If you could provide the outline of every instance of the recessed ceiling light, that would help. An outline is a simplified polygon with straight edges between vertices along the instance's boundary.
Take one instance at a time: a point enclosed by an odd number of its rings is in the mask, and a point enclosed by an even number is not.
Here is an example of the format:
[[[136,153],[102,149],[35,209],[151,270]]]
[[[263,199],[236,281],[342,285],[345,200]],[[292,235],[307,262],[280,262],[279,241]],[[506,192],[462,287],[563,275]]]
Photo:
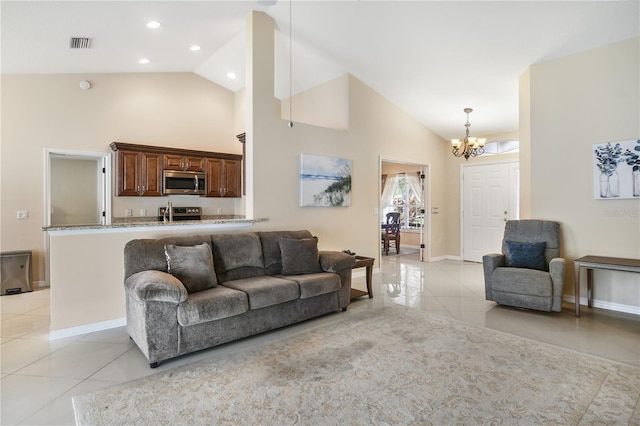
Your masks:
[[[232,72],[228,72],[227,75],[228,78],[231,79],[236,79],[236,74]]]
[[[145,58],[140,58],[138,62],[141,64],[148,64],[150,62],[149,59]]]
[[[191,51],[199,51],[201,49],[200,46],[196,45],[192,45],[190,48]]]
[[[160,23],[156,21],[151,21],[147,23],[146,26],[151,29],[155,29],[160,27]]]

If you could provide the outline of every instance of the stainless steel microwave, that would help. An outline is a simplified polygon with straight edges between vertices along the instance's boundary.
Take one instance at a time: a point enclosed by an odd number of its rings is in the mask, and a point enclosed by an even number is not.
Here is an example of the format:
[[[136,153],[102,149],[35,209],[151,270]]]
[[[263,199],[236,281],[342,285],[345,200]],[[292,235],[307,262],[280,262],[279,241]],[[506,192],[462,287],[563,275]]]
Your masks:
[[[163,194],[206,195],[206,176],[204,172],[179,171],[163,170]]]

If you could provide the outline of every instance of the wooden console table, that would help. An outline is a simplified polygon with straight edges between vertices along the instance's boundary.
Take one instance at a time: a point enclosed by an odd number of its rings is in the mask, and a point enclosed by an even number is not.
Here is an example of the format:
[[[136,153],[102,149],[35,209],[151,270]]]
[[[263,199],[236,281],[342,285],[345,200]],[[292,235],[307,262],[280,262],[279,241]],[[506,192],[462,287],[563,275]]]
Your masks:
[[[640,272],[640,259],[634,259],[594,256],[585,256],[578,259],[574,260],[574,274],[575,312],[576,317],[580,317],[580,268],[586,268],[587,272],[587,296],[588,308],[592,307],[593,270],[594,269],[601,269],[622,271],[629,272]]]
[[[368,257],[362,256],[355,256],[356,262],[353,269],[357,268],[366,267],[366,280],[367,290],[366,292],[361,290],[351,288],[351,299],[357,298],[362,296],[367,295],[371,298],[373,297],[372,290],[372,271],[375,258]]]

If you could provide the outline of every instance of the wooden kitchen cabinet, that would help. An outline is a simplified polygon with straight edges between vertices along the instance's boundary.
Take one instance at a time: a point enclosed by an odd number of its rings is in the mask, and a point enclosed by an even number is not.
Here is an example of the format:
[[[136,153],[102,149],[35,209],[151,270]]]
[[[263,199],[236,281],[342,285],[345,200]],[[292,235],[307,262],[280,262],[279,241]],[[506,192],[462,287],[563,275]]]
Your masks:
[[[200,156],[187,155],[173,154],[164,154],[164,170],[190,171],[203,172],[205,171],[205,158]]]
[[[116,154],[116,164],[115,168],[117,175],[116,196],[162,196],[162,182],[163,170],[169,170],[202,172],[206,173],[207,197],[242,197],[242,155],[236,154],[212,152],[133,144],[121,142],[113,142],[109,145]]]
[[[242,192],[241,181],[241,173],[242,171],[241,160],[237,159],[211,158],[206,158],[207,193],[206,197],[240,197]]]
[[[126,150],[118,150],[116,158],[117,176],[117,181],[116,196],[161,196],[162,158],[162,154],[153,152],[136,151]]]

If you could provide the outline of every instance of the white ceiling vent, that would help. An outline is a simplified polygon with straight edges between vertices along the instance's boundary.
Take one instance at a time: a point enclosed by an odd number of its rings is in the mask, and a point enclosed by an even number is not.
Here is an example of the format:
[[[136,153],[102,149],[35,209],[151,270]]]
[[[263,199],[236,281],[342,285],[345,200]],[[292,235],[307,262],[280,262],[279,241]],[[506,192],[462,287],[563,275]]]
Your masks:
[[[87,49],[91,47],[91,38],[81,37],[71,37],[69,43],[69,48],[74,49]]]

